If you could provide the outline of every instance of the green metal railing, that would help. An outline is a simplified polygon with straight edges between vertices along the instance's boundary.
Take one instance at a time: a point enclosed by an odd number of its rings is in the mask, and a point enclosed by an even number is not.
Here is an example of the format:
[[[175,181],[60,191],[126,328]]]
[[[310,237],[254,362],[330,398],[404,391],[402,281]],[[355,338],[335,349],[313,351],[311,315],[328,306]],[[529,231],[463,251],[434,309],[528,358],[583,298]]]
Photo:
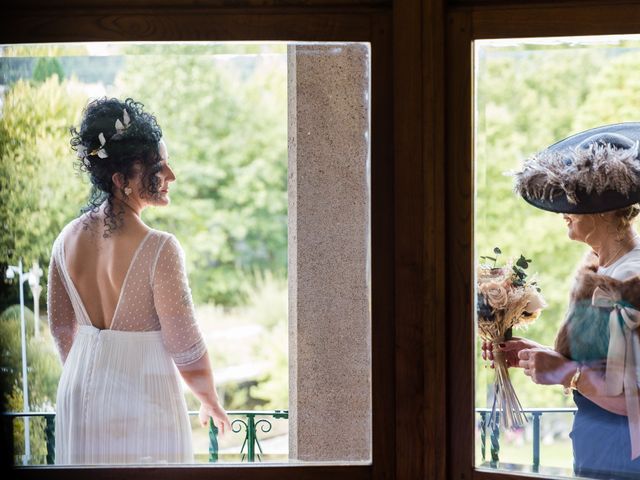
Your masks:
[[[256,417],[273,417],[273,419],[288,419],[288,410],[277,410],[273,411],[247,411],[229,412],[229,416],[234,416],[238,415],[246,417],[246,421],[239,419],[231,420],[232,431],[236,433],[241,432],[244,426],[245,436],[241,449],[242,461],[255,462],[256,458],[261,462],[263,453],[258,437],[257,433],[259,425],[262,433],[268,433],[272,428],[272,424],[268,418],[261,418],[256,421]],[[217,428],[213,427],[215,430],[213,434],[217,435]],[[216,461],[211,459],[210,455],[210,461]],[[211,419],[210,421],[210,429],[211,427]]]
[[[262,461],[263,452],[258,433],[269,433],[272,428],[271,420],[282,419],[288,419],[288,410],[274,410],[272,411],[229,411],[228,414],[231,419],[232,432],[241,433],[244,429],[244,438],[240,451],[241,461],[251,462]],[[500,438],[499,417],[493,426],[488,425],[492,409],[486,408],[477,408],[476,412],[480,418],[480,447],[482,463],[496,469],[499,463],[500,445]],[[544,414],[575,414],[576,408],[533,408],[523,410],[531,416],[533,432],[532,459],[532,470],[538,473],[540,466],[540,429],[541,419]],[[13,423],[14,419],[28,417],[42,417],[46,420],[44,430],[46,442],[46,464],[55,464],[55,412],[12,412],[1,414]],[[213,463],[218,462],[219,456],[218,430],[210,419],[209,426],[209,452],[208,462]],[[199,412],[191,411],[189,416],[197,416]],[[487,459],[487,439],[489,443],[489,459]]]
[[[237,433],[245,432],[244,440],[240,450],[241,460],[249,462],[262,461],[263,451],[260,442],[258,432],[267,433],[271,431],[272,427],[271,420],[282,419],[288,419],[288,410],[275,410],[271,411],[231,411],[227,412],[231,420],[232,432]],[[12,424],[16,418],[36,418],[41,417],[45,419],[44,431],[46,443],[46,464],[55,464],[55,412],[8,412],[1,415]],[[209,425],[209,462],[214,463],[218,461],[219,457],[218,429],[210,418]],[[189,416],[198,416],[198,411],[190,411]],[[234,417],[242,417],[234,419]]]
[[[500,441],[499,413],[495,413],[496,417],[495,422],[491,422],[492,426],[488,425],[491,414],[491,408],[476,408],[476,413],[480,414],[480,427],[481,455],[482,463],[486,465],[487,461],[486,454],[487,430],[490,430],[489,434],[490,448],[490,458],[487,462],[491,468],[497,468],[499,463]],[[575,416],[576,408],[530,408],[523,411],[531,416],[532,425],[533,431],[532,472],[539,472],[540,464],[540,429],[541,417],[545,414],[560,413],[565,414],[570,413]]]

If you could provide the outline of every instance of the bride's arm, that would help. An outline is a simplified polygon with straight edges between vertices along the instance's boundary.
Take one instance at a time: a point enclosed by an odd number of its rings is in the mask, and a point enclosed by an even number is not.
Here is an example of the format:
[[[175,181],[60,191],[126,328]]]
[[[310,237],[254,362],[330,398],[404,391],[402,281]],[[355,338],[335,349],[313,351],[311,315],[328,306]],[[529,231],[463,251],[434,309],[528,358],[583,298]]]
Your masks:
[[[55,256],[55,247],[51,257],[48,274],[47,297],[47,312],[49,327],[59,353],[62,363],[64,364],[71,348],[77,329],[77,324],[72,304],[65,286],[62,280],[61,276]]]
[[[213,417],[215,423],[223,432],[229,428],[229,422],[217,394],[212,370],[205,343],[197,323],[193,303],[186,273],[184,253],[175,236],[170,236],[160,250],[153,275],[154,304],[160,321],[163,340],[179,371],[187,384],[202,404],[200,418],[202,424],[206,425],[209,416]]]
[[[216,425],[221,429],[222,433],[230,429],[229,421],[216,392],[213,374],[208,353],[206,353],[196,361],[187,365],[178,366],[178,370],[191,390],[201,402],[200,419],[202,426],[206,426],[209,417],[213,418]]]

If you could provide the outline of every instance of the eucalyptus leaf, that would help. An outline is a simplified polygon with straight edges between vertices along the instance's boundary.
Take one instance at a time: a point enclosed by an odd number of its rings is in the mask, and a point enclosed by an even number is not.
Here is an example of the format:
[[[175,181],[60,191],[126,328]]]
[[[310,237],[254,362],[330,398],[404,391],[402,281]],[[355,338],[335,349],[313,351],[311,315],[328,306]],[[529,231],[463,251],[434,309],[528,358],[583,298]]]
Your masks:
[[[525,258],[522,254],[518,260],[517,259],[516,265],[521,268],[524,269],[528,268],[528,262],[526,258]]]

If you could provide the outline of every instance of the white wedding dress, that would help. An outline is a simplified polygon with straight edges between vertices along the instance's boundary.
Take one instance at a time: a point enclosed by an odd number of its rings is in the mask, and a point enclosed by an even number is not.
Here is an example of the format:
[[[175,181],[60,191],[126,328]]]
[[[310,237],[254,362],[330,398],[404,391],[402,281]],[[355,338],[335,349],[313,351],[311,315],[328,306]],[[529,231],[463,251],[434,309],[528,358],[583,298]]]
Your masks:
[[[49,272],[48,295],[48,311],[50,327],[64,364],[58,388],[55,426],[56,464],[180,463],[193,461],[191,430],[177,367],[196,362],[205,354],[206,348],[196,321],[184,265],[184,254],[175,236],[156,230],[149,231],[136,250],[126,275],[110,328],[102,330],[94,327],[66,267],[65,238],[75,220],[65,227],[53,245]]]

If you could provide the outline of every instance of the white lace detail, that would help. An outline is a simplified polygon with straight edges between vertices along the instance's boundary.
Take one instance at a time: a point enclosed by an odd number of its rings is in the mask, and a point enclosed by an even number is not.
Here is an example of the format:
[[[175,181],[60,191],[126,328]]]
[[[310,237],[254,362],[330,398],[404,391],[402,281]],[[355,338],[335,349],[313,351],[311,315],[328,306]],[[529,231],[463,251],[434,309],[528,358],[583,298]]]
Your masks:
[[[114,330],[133,332],[160,331],[165,346],[178,366],[188,365],[200,359],[206,352],[206,346],[201,332],[198,326],[186,272],[184,252],[175,236],[153,229],[140,245],[133,258],[123,285],[121,296],[111,325]],[[64,233],[70,230],[65,227],[54,244],[49,271],[48,310],[50,327],[63,362],[69,353],[78,325],[91,324],[83,304],[74,287],[66,269],[63,244]]]
[[[189,365],[195,362],[201,358],[206,352],[206,345],[203,341],[199,341],[189,349],[185,351],[178,353],[173,354],[172,357],[174,361],[177,366],[184,366]]]

